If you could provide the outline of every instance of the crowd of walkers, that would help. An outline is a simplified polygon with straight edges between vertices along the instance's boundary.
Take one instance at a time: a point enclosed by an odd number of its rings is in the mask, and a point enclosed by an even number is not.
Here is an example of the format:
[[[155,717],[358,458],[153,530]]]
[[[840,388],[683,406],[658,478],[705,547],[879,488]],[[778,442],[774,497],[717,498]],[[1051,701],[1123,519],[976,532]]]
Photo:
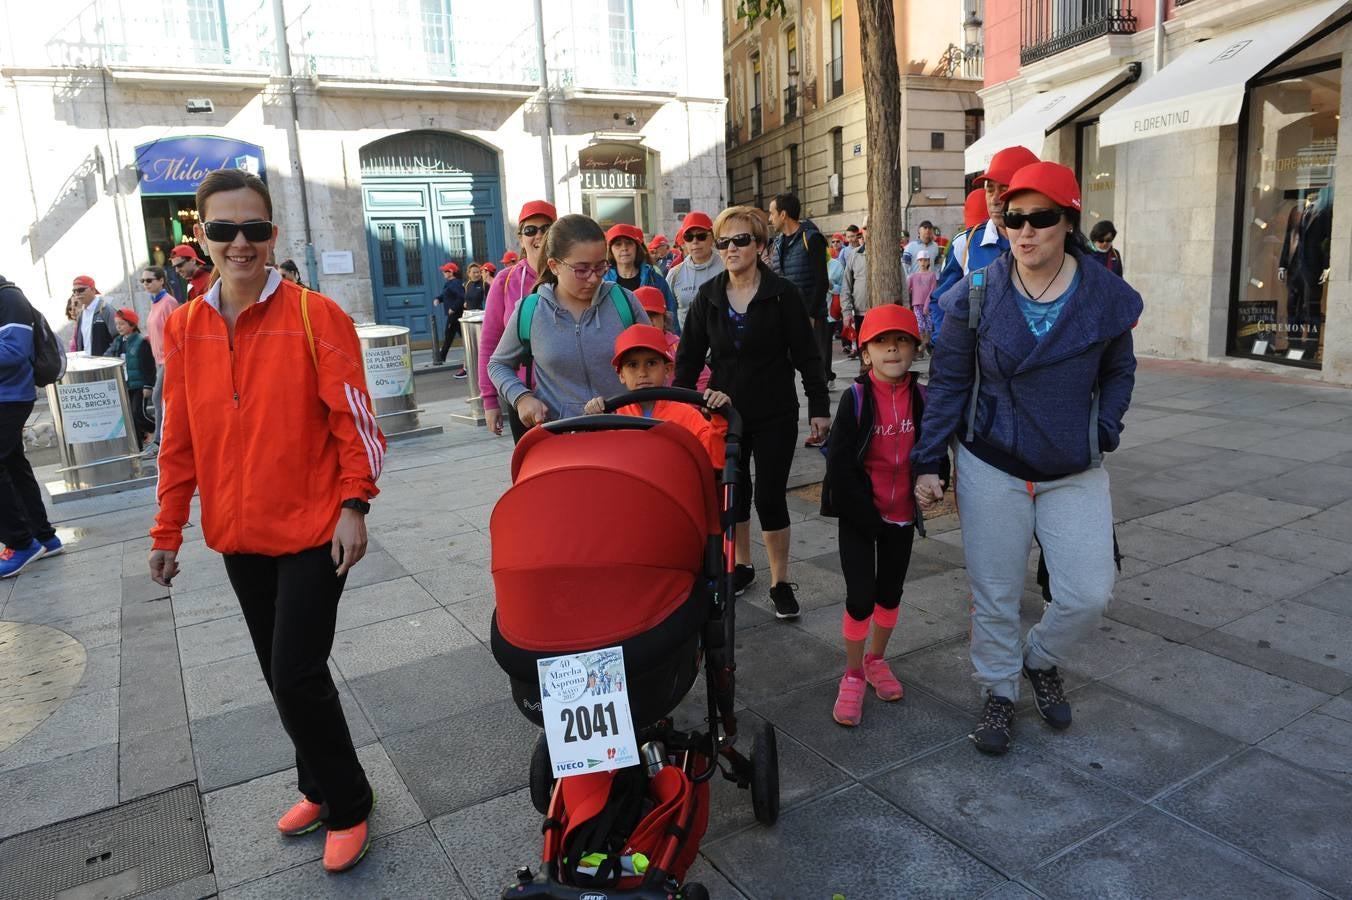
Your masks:
[[[791,194],[777,195],[766,212],[746,205],[686,215],[672,243],[624,223],[609,228],[536,199],[516,216],[519,247],[502,264],[447,265],[440,302],[448,313],[443,358],[464,311],[483,309],[477,372],[490,430],[518,438],[543,422],[600,411],[606,396],[670,384],[702,391],[708,410],[731,402],[743,418],[743,451],[736,476],[734,592],[741,595],[755,583],[750,527],[754,508],[768,559],[768,600],[781,620],[801,613],[790,571],[789,475],[801,437],[827,457],[820,512],[838,522],[843,668],[831,717],[842,726],[859,725],[870,686],[878,701],[901,701],[905,689],[887,661],[890,638],[908,625],[901,601],[914,538],[949,490],[956,491],[972,600],[971,663],[985,701],[970,740],[988,754],[1009,750],[1021,682],[1028,681],[1038,714],[1055,730],[1072,723],[1059,669],[1101,616],[1115,579],[1112,510],[1102,455],[1117,447],[1134,382],[1132,331],[1143,303],[1126,281],[1111,222],[1081,235],[1081,191],[1071,170],[1015,146],[997,153],[965,205],[966,228],[947,242],[928,221],[899,249],[907,275],[895,285],[869,284],[867,227],[824,235]],[[152,301],[147,317],[104,304],[92,279],[81,275],[72,286],[73,349],[122,357],[142,412],[134,427],[159,456],[158,508],[148,562],[153,581],[171,586],[194,491],[207,546],[222,554],[265,678],[295,749],[300,795],[276,825],[286,835],[327,828],[325,867],[337,872],[357,864],[370,844],[366,821],[375,797],[355,751],[327,664],[345,576],[366,552],[366,517],[386,451],[365,384],[360,346],[350,318],[333,301],[305,287],[293,267],[269,265],[277,238],[268,188],[256,175],[222,169],[198,188],[196,237],[213,269],[188,245],[175,249],[173,268],[192,287],[184,304],[166,289],[166,270],[147,266],[139,280]],[[18,436],[34,402],[32,310],[14,285],[0,283],[0,577],[59,549]],[[623,412],[679,421],[721,461],[720,427],[685,406],[637,402]],[[1033,542],[1042,549],[1049,601],[1039,621],[1022,633],[1020,601]],[[854,374],[837,389],[831,354],[837,328]],[[800,385],[807,404],[807,434],[801,434]],[[295,478],[295,459],[308,459],[308,477]],[[929,352],[927,379],[912,367]]]

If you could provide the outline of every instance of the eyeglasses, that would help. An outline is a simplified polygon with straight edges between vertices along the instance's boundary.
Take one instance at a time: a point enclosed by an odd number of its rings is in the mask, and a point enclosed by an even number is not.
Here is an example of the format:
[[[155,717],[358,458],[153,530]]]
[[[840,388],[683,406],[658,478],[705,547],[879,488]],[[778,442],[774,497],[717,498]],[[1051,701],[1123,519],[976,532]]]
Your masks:
[[[550,229],[550,224],[540,225],[532,225],[524,225],[518,230],[518,234],[527,237],[533,237],[537,235],[546,233]]]
[[[609,263],[603,263],[595,265],[575,265],[558,259],[559,264],[566,267],[571,270],[574,276],[582,280],[588,280],[593,277],[598,278],[603,277],[610,268]]]
[[[684,237],[687,242],[701,242],[707,240],[712,236],[711,232],[694,230],[686,230]]]
[[[203,224],[204,232],[208,240],[221,243],[230,243],[242,231],[247,241],[255,243],[265,242],[272,237],[274,227],[272,222],[263,220],[240,223],[220,221],[208,221]]]
[[[1018,231],[1022,229],[1025,224],[1030,224],[1036,229],[1040,230],[1052,227],[1060,221],[1063,214],[1061,210],[1042,210],[1029,213],[1021,213],[1005,212],[1003,216],[1004,224],[1009,230]]]
[[[740,248],[749,246],[754,239],[753,235],[749,233],[742,233],[728,237],[724,237],[715,239],[714,244],[717,250],[726,250],[730,244]]]

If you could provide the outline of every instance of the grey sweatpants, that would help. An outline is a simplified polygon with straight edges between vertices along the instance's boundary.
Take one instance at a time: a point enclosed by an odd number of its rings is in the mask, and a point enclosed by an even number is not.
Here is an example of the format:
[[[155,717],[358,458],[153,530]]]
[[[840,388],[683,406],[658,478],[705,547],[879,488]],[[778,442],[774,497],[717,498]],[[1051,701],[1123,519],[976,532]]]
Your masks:
[[[1018,700],[1022,664],[1037,669],[1063,665],[1073,645],[1096,626],[1111,597],[1114,580],[1112,513],[1108,473],[1102,466],[1050,482],[1025,482],[985,463],[960,445],[957,456],[957,494],[965,557],[973,597],[971,655],[975,680],[990,694]],[[1031,544],[1035,534],[1041,543],[1049,572],[1051,593],[1055,600],[1021,642],[1020,601],[1025,588]]]

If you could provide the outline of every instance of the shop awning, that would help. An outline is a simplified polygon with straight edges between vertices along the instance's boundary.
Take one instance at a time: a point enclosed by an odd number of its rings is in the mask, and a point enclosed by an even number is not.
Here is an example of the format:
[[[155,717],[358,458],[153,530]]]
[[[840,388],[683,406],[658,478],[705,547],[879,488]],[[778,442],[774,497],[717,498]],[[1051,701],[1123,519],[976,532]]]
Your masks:
[[[1346,4],[1346,0],[1327,0],[1240,27],[1193,45],[1101,116],[1099,126],[1099,144],[1112,145],[1149,137],[1237,123],[1243,103],[1247,83]]]
[[[1007,147],[1022,145],[1041,157],[1044,153],[1044,144],[1047,136],[1097,101],[1105,94],[1133,76],[1137,70],[1131,67],[1124,67],[1070,83],[1062,87],[1036,95],[994,126],[982,137],[965,150],[965,172],[972,173],[984,171],[995,153]]]

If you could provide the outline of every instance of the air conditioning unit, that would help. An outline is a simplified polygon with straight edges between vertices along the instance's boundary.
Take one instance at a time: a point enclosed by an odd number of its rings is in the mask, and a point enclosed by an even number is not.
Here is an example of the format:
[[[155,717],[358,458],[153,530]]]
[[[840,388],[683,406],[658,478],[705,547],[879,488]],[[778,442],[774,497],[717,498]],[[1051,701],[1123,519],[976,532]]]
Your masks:
[[[828,193],[831,198],[840,198],[842,195],[841,175],[833,173],[828,177]]]

